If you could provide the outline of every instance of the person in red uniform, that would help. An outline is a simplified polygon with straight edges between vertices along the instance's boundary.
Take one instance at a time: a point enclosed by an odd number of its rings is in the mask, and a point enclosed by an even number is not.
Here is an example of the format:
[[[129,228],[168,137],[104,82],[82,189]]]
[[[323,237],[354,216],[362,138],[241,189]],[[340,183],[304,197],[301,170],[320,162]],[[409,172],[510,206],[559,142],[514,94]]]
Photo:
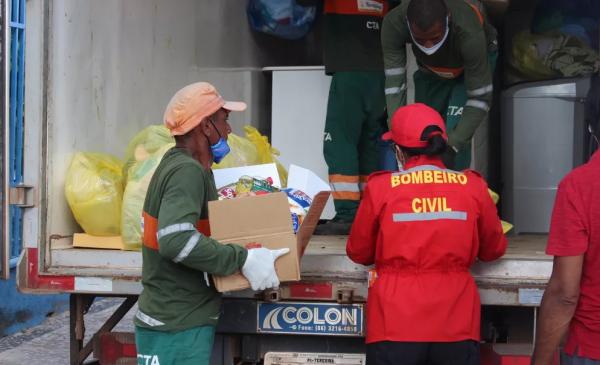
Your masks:
[[[532,365],[550,365],[562,338],[567,335],[561,356],[560,364],[573,365],[600,365],[600,152],[596,151],[587,163],[575,169],[564,178],[559,185],[554,206],[546,252],[554,257],[553,271],[542,300]],[[596,75],[592,80],[592,87],[586,99],[586,118],[588,127],[598,147],[600,143],[600,77]]]
[[[382,138],[393,141],[397,159],[403,168],[398,172],[380,172],[370,175],[369,180],[347,243],[347,254],[352,261],[364,265],[376,265],[370,281],[367,306],[367,364],[372,365],[397,364],[401,358],[403,364],[479,364],[480,314],[480,299],[475,282],[468,269],[476,260],[491,261],[504,255],[507,244],[494,203],[489,195],[486,182],[478,173],[470,170],[459,172],[446,169],[441,158],[447,146],[447,136],[443,119],[436,110],[419,103],[399,108],[392,117],[391,131],[384,134]]]

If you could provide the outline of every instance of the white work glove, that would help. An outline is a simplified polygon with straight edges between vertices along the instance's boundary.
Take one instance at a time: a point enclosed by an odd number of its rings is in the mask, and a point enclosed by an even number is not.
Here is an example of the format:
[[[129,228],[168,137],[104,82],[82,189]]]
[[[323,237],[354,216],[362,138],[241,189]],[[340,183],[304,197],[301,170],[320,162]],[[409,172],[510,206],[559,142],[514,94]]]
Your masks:
[[[248,250],[247,258],[242,268],[242,273],[250,283],[253,290],[263,290],[269,288],[274,288],[278,287],[280,282],[275,270],[275,261],[280,257],[288,253],[290,248],[285,248],[276,250],[272,250],[260,247]]]

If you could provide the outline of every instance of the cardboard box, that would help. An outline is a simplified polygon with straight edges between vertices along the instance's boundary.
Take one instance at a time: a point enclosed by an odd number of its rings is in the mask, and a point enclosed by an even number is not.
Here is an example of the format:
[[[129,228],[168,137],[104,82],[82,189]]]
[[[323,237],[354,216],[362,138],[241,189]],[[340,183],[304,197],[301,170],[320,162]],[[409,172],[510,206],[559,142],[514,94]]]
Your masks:
[[[273,249],[290,248],[290,253],[279,258],[276,262],[276,270],[281,282],[300,280],[300,259],[312,235],[329,196],[329,191],[321,191],[312,196],[312,204],[297,233],[293,232],[291,215],[288,200],[285,193],[276,193],[209,202],[209,221],[211,229],[211,237],[222,243],[233,243],[243,245],[256,242],[267,248]],[[240,272],[230,276],[224,277],[214,276],[216,289],[220,292],[240,290],[250,288],[250,284]],[[304,180],[308,185],[313,182],[308,170],[300,168],[305,176]],[[304,191],[301,187],[294,187]]]
[[[121,236],[93,236],[88,234],[82,233],[75,233],[73,236],[73,247],[88,248],[110,249],[114,249],[123,250],[124,247]]]

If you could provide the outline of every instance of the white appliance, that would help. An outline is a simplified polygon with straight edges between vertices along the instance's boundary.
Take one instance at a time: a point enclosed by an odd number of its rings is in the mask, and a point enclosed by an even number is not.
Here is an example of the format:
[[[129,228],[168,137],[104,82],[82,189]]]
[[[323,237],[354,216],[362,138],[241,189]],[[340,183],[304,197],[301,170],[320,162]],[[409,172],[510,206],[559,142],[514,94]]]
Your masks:
[[[323,139],[329,87],[332,78],[324,74],[324,66],[307,66],[303,67],[273,67],[265,68],[264,71],[272,72],[272,118],[271,141],[273,146],[281,152],[279,160],[288,169],[293,164],[306,168],[312,171],[325,181],[328,181],[328,170],[323,155]],[[332,198],[330,198],[321,218],[330,219],[336,216]]]

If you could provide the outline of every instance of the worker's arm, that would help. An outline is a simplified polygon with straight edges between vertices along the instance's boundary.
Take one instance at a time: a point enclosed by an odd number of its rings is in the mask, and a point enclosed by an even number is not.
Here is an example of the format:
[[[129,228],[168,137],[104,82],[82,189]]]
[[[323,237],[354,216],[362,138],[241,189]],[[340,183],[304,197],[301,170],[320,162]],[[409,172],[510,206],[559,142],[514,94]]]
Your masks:
[[[569,176],[560,183],[557,193],[553,210],[546,254],[555,255],[553,271],[542,301],[536,341],[534,352],[533,364],[550,364],[556,350],[567,331],[571,320],[575,312],[579,296],[581,275],[584,261],[584,255],[588,248],[589,242],[589,231],[586,224],[586,214],[580,207],[584,206]]]
[[[235,245],[224,245],[197,231],[195,225],[199,218],[206,196],[202,172],[198,166],[190,165],[184,165],[174,172],[170,178],[161,202],[158,217],[158,229],[157,236],[159,244],[159,251],[161,255],[175,262],[196,270],[219,275],[229,275],[240,269],[246,260],[247,252],[245,248]]]
[[[493,89],[492,78],[492,72],[488,57],[488,46],[484,31],[482,28],[480,32],[464,34],[459,37],[460,47],[464,62],[464,77],[467,96],[467,100],[462,115],[461,119],[453,130],[448,131],[449,140],[449,144],[458,150],[463,150],[472,138],[477,128],[488,115],[489,110],[491,106]]]
[[[347,243],[346,251],[349,258],[355,262],[364,265],[370,265],[374,264],[375,257],[376,241],[379,228],[378,215],[373,202],[370,187],[371,185],[367,184],[356,215]]]
[[[406,47],[407,39],[404,6],[398,6],[388,13],[384,18],[381,33],[381,37],[385,76],[385,94],[389,120],[395,111],[400,107],[406,105],[407,89],[406,66]]]
[[[497,209],[488,191],[487,184],[481,179],[481,187],[479,191],[478,201],[480,206],[480,213],[477,224],[479,239],[480,243],[478,257],[482,261],[492,261],[497,259],[504,255],[507,247],[507,240],[503,232],[501,222],[498,216]],[[476,173],[471,171],[467,172],[469,179],[475,178]]]
[[[553,364],[553,358],[562,339],[567,332],[571,320],[575,312],[579,296],[580,282],[584,258],[583,254],[578,256],[558,256],[554,258],[553,272],[543,297],[540,309],[540,315],[538,321],[536,341],[532,360],[532,364],[537,365],[549,365]]]

